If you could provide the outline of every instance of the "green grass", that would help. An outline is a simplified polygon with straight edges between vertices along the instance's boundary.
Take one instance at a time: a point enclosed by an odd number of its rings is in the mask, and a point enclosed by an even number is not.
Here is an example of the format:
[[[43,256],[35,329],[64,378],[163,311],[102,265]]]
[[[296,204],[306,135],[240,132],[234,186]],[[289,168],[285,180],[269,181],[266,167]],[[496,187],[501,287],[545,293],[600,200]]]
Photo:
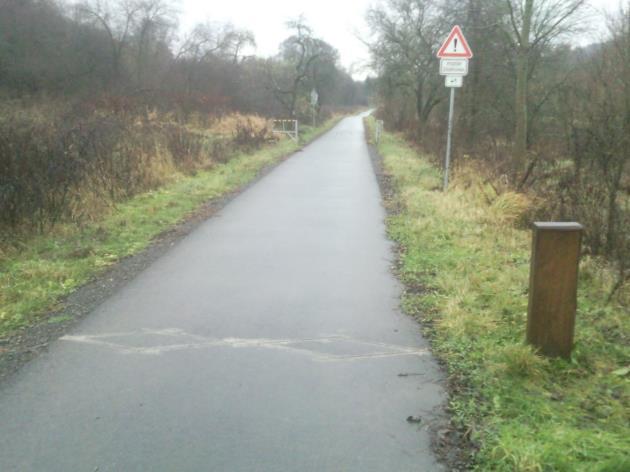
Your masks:
[[[59,300],[120,259],[138,252],[147,247],[156,236],[180,222],[207,201],[220,197],[240,188],[257,177],[263,168],[274,163],[331,128],[340,118],[334,118],[318,128],[303,127],[300,144],[285,139],[252,154],[237,155],[228,162],[192,177],[178,176],[173,183],[148,193],[137,196],[119,205],[100,221],[83,228],[72,225],[59,226],[52,234],[34,237],[24,242],[19,249],[0,251],[0,338],[8,336],[17,330],[38,322],[43,314],[62,307]],[[66,321],[63,315],[49,320],[52,323]]]
[[[524,344],[531,235],[529,231],[515,228],[512,208],[505,203],[489,205],[475,188],[457,184],[457,177],[448,195],[439,191],[441,173],[399,136],[385,133],[378,148],[384,159],[384,168],[395,188],[392,205],[401,211],[388,219],[389,234],[402,248],[400,276],[408,288],[402,303],[407,312],[426,321],[436,354],[446,362],[449,376],[456,387],[449,401],[454,421],[466,431],[479,449],[475,457],[475,469],[485,471],[630,471],[630,379],[627,368],[630,364],[630,314],[627,306],[605,304],[611,280],[603,263],[585,257],[581,265],[575,349],[572,361],[551,360],[540,357]]]

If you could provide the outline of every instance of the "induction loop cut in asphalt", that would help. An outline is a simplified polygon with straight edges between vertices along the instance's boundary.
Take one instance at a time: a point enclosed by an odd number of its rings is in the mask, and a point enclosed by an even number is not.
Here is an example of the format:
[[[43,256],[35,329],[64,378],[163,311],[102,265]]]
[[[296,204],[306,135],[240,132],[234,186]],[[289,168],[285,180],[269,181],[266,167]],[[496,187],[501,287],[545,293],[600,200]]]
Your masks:
[[[63,336],[60,340],[71,342],[107,347],[121,354],[159,355],[171,352],[220,347],[279,350],[307,355],[315,361],[349,361],[408,356],[428,356],[428,350],[390,344],[360,340],[342,335],[336,335],[310,339],[219,338],[211,338],[190,334],[180,329],[169,329],[165,330],[144,330],[135,332],[94,335]]]

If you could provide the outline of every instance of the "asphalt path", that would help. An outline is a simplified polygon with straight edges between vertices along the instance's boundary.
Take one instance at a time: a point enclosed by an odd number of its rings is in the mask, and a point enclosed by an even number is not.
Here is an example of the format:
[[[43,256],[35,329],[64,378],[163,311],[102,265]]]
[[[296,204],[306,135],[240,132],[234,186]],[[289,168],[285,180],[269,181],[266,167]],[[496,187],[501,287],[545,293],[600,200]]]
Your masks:
[[[392,273],[393,247],[386,235],[380,192],[364,138],[361,117],[351,117],[278,167],[199,227],[88,316],[79,326],[0,387],[0,471],[423,471],[442,470],[431,452],[429,426],[445,400],[439,371],[416,324],[398,310],[401,288]],[[408,416],[422,417],[422,423],[408,423]]]

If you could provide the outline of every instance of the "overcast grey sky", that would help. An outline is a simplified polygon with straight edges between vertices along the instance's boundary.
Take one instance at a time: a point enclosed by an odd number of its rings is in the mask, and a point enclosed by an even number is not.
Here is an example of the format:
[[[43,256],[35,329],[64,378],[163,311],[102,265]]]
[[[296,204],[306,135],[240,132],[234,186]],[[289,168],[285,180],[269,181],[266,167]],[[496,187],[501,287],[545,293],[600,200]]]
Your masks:
[[[367,50],[356,36],[365,34],[365,12],[369,6],[379,2],[377,0],[180,0],[181,10],[181,25],[184,31],[190,29],[194,24],[206,20],[221,22],[230,22],[238,27],[251,30],[255,35],[258,46],[256,53],[265,57],[275,54],[281,41],[288,35],[285,25],[286,21],[304,14],[316,35],[331,44],[339,50],[342,64],[358,77],[363,76],[360,69],[366,62],[368,58]],[[615,10],[619,4],[619,0],[590,0],[593,6],[602,10]],[[603,27],[603,15],[600,20]]]

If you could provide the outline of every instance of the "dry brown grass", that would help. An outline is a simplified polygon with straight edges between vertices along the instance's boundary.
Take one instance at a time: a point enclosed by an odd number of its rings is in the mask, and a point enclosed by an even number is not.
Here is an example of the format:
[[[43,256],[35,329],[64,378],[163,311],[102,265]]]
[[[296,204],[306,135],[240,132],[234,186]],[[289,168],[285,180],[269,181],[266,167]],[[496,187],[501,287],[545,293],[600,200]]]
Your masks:
[[[477,204],[486,211],[485,219],[489,222],[493,222],[499,225],[510,225],[525,226],[530,222],[537,210],[539,202],[533,197],[525,193],[513,191],[505,175],[493,177],[489,172],[480,171],[477,161],[466,161],[456,168],[452,182],[452,188],[466,193],[466,198],[470,199],[472,197]]]
[[[258,150],[264,145],[277,140],[270,121],[255,115],[230,114],[221,117],[194,115],[192,121],[184,123],[178,122],[174,113],[162,113],[156,110],[140,110],[136,113],[116,113],[100,108],[83,115],[67,107],[52,104],[48,107],[18,106],[11,110],[3,108],[6,113],[0,116],[0,233],[5,241],[11,241],[14,233],[29,234],[36,228],[39,232],[48,231],[59,222],[74,222],[78,224],[96,219],[117,203],[139,193],[155,189],[184,175],[189,175],[227,161],[240,153]]]
[[[217,136],[230,137],[235,136],[239,129],[246,126],[254,133],[259,133],[268,130],[273,129],[273,125],[271,121],[257,115],[245,115],[238,113],[233,113],[235,114],[226,115],[220,118],[212,124],[207,131]]]

